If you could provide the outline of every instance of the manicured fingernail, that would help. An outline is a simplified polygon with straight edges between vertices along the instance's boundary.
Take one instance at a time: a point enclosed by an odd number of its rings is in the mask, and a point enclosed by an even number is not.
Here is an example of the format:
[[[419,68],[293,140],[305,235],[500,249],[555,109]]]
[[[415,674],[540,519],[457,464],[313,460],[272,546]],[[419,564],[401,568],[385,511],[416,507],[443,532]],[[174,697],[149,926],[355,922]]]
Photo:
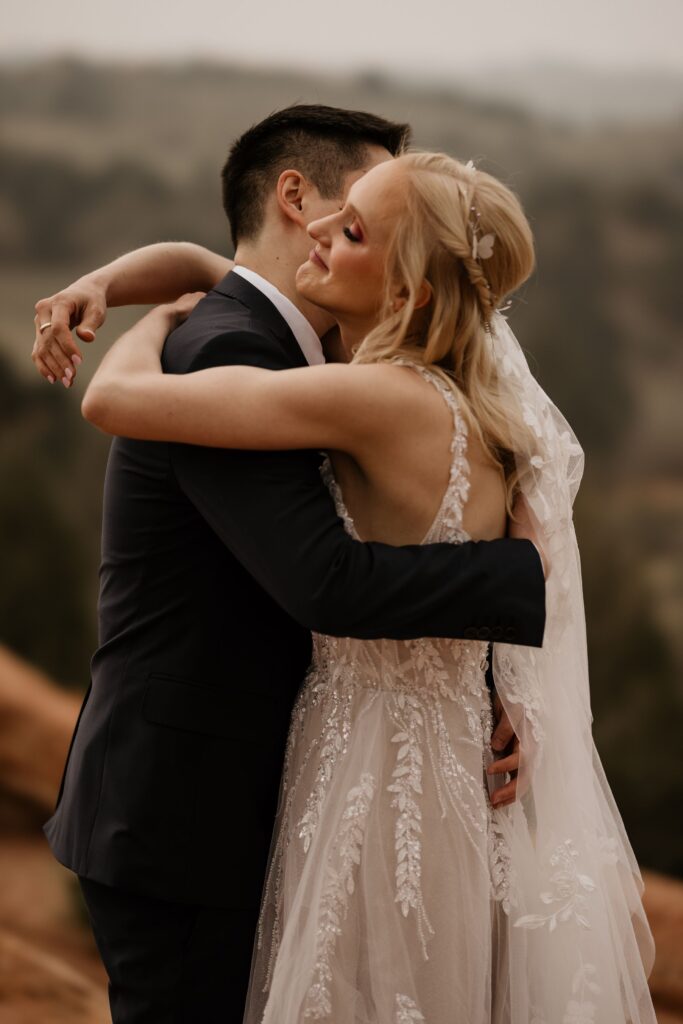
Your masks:
[[[74,377],[74,372],[70,367],[66,367],[64,371],[64,375],[70,380]]]
[[[65,376],[65,377],[62,378],[62,382],[65,388],[70,388],[71,384],[71,380]]]
[[[47,379],[51,385],[55,383],[55,378],[53,375],[49,374],[47,375]]]
[[[75,367],[78,368],[82,363],[82,358],[78,355],[74,355],[72,358],[72,362]]]
[[[87,329],[82,329],[81,333],[82,335],[86,334],[90,336],[93,340],[95,337],[95,333],[93,330],[89,329],[85,328]]]

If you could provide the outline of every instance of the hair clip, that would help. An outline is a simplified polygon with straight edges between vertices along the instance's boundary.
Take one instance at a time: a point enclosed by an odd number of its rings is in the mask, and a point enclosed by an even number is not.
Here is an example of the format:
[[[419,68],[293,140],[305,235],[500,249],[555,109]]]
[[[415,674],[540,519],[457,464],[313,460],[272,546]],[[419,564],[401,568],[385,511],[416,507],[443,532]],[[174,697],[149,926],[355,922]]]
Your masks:
[[[493,250],[495,239],[495,233],[489,233],[479,238],[473,226],[472,258],[476,260],[484,260],[490,258],[493,254]]]
[[[472,216],[470,222],[470,226],[472,233],[472,258],[475,260],[484,260],[490,258],[493,254],[493,249],[496,235],[493,233],[488,233],[481,237],[478,236],[479,226],[481,215],[477,209],[475,204],[471,202],[470,209]],[[465,169],[472,172],[477,172],[472,160],[469,160],[465,166]]]

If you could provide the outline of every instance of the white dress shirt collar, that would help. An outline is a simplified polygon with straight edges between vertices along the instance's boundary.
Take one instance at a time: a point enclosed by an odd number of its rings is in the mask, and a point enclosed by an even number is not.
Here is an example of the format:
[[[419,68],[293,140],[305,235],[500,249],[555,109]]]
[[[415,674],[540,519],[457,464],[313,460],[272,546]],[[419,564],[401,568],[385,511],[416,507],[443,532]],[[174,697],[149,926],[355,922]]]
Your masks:
[[[254,271],[242,266],[235,266],[232,271],[242,277],[264,294],[272,303],[280,313],[292,331],[309,365],[323,364],[325,360],[321,343],[319,337],[310,323],[297,307],[276,287],[270,282]]]

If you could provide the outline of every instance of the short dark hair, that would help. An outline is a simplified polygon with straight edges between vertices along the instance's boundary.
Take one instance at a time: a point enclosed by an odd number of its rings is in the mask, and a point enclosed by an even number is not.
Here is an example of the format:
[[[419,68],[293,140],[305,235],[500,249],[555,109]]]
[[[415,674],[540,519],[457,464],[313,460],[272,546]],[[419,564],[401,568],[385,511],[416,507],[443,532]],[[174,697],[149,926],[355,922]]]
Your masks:
[[[232,146],[221,175],[224,210],[229,221],[234,244],[255,237],[263,225],[268,190],[274,186],[280,174],[289,166],[297,168],[315,185],[324,199],[339,196],[346,174],[365,165],[368,145],[374,144],[385,148],[394,156],[400,154],[410,142],[410,125],[390,122],[373,114],[320,105],[297,104],[274,113],[245,132]]]

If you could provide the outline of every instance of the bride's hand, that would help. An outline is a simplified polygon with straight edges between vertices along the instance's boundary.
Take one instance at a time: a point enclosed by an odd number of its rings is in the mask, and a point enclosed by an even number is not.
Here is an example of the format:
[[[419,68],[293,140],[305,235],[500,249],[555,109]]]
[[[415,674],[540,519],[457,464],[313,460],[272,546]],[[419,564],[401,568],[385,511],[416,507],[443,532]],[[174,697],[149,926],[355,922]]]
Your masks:
[[[147,325],[153,329],[137,332],[134,347],[126,335],[112,346],[112,350],[125,353],[134,348],[144,356],[153,354],[160,359],[167,336],[186,320],[201,299],[205,297],[205,292],[194,292],[185,294],[172,302],[159,304],[152,309],[137,323],[141,326]],[[99,376],[103,376],[100,367]]]
[[[67,388],[72,383],[82,362],[82,354],[72,334],[72,328],[81,340],[89,344],[95,340],[96,331],[105,321],[107,309],[107,296],[105,284],[95,274],[85,276],[54,295],[40,300],[35,305],[35,337],[31,358],[38,372],[51,383],[62,380]]]
[[[168,313],[170,320],[174,327],[178,326],[186,320],[200,300],[204,298],[207,293],[199,291],[184,294],[178,299],[171,303],[165,304],[157,308]]]

